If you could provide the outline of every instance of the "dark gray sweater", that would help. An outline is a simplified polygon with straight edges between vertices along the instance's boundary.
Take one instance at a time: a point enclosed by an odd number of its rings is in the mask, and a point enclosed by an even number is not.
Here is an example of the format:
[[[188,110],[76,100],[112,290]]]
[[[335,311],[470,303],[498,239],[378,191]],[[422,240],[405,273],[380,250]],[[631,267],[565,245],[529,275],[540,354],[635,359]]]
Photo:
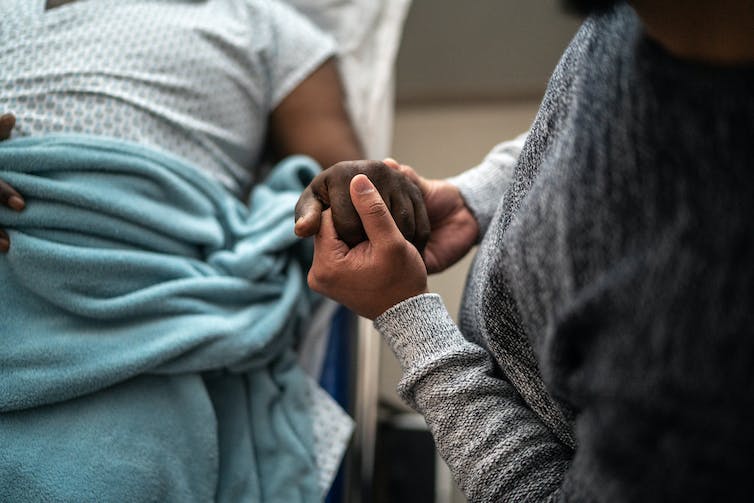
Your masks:
[[[751,499],[754,494],[754,97],[754,68],[713,68],[679,61],[645,38],[636,14],[625,5],[611,13],[588,19],[562,58],[514,170],[493,157],[454,180],[486,232],[469,275],[459,329],[453,323],[438,296],[429,294],[408,299],[374,321],[393,349],[405,372],[399,390],[406,401],[425,416],[441,453],[470,501],[727,501]]]

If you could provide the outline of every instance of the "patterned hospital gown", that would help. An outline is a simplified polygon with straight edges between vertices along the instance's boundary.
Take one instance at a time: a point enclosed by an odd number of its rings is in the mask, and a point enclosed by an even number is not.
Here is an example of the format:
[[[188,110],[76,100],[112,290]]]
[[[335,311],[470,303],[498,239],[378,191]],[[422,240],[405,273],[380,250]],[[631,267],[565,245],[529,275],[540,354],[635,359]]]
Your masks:
[[[288,5],[271,0],[81,0],[45,11],[45,0],[0,0],[0,69],[0,111],[17,114],[16,135],[35,135],[54,132],[75,132],[115,137],[162,149],[181,156],[210,173],[237,196],[253,183],[253,167],[258,165],[265,139],[268,114],[308,75],[335,52],[334,41]]]

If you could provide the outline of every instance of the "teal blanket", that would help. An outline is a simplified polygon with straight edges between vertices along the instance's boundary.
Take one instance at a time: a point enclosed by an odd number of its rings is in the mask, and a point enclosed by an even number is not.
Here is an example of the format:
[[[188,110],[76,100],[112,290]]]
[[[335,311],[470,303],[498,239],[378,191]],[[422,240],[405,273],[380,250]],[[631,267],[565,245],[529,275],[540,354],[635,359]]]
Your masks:
[[[312,303],[304,283],[311,250],[293,235],[293,208],[300,192],[319,168],[306,157],[290,158],[276,167],[266,182],[255,189],[247,206],[239,202],[218,184],[182,159],[116,140],[66,135],[14,140],[0,144],[0,177],[23,193],[29,204],[21,214],[0,207],[0,226],[10,231],[11,252],[0,260],[0,501],[61,501],[164,502],[219,501],[290,502],[319,500],[305,375],[296,364],[292,346]]]

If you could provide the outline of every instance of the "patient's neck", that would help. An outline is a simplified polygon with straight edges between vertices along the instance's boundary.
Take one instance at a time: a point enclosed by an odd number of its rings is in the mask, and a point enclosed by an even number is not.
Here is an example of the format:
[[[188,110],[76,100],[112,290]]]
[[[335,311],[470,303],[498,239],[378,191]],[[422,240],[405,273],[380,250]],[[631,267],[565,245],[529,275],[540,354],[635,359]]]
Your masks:
[[[65,4],[73,2],[77,0],[47,0],[46,2],[45,9],[48,10],[58,7]]]
[[[728,0],[687,0],[683,2],[676,0],[633,0],[631,3],[645,24],[648,34],[673,54],[681,58],[722,65],[734,65],[754,62],[754,1]]]

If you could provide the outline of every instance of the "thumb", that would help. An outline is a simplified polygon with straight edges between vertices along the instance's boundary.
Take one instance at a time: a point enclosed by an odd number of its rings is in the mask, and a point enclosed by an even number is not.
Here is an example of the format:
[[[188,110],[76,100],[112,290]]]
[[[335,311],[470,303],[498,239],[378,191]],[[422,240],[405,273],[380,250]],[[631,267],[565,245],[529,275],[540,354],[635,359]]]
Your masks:
[[[320,242],[328,240],[331,241],[338,241],[340,240],[334,225],[332,214],[332,210],[329,209],[322,212],[321,216],[320,225],[316,234],[315,235],[315,242],[319,241]]]
[[[352,202],[361,220],[368,239],[373,245],[396,239],[403,239],[402,235],[398,229],[385,203],[379,193],[366,175],[358,174],[350,182],[350,193]]]
[[[300,237],[308,237],[314,234],[319,230],[320,224],[320,219],[324,206],[315,196],[310,186],[303,192],[296,205],[295,210],[295,223],[294,232]]]

